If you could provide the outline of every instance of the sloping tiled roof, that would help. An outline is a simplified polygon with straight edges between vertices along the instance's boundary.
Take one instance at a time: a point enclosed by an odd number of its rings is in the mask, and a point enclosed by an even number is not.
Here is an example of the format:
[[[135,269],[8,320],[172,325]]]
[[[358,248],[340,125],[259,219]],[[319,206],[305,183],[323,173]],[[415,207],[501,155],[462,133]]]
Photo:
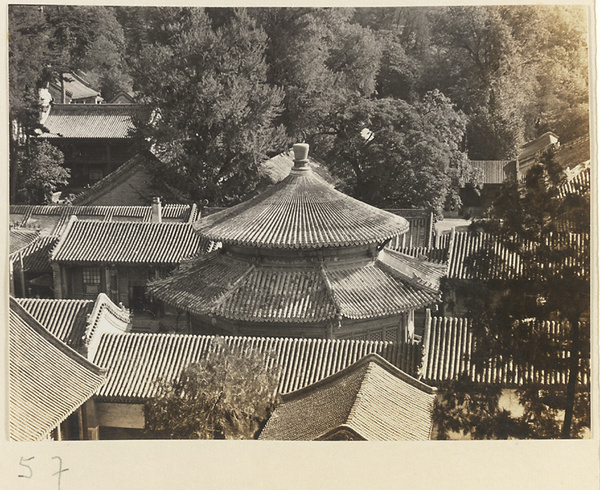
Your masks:
[[[582,163],[590,160],[590,155],[591,151],[590,144],[590,137],[588,133],[587,135],[581,137],[567,143],[561,144],[554,154],[554,161],[560,165],[563,169],[574,167]]]
[[[507,166],[511,165],[511,161],[499,160],[471,160],[470,162],[473,167],[481,170],[483,178],[481,184],[501,184],[507,180],[511,174],[511,170]]]
[[[439,300],[439,292],[435,284],[428,282],[428,275],[433,277],[434,271],[438,280],[443,275],[445,268],[435,264],[424,266],[423,261],[389,251],[381,252],[381,262],[370,262],[347,268],[308,267],[294,269],[238,260],[225,256],[220,250],[190,261],[185,267],[166,278],[150,283],[149,289],[155,297],[178,308],[202,315],[215,315],[223,318],[254,322],[277,322],[312,323],[339,318],[363,319],[396,314],[434,303]]]
[[[533,140],[528,142],[521,146],[518,156],[518,161],[524,161],[532,157],[539,152],[543,151],[547,149],[553,144],[552,140],[554,139],[559,140],[559,137],[554,133],[549,131],[545,133],[537,138]]]
[[[30,315],[11,297],[10,304],[9,341],[9,436],[12,441],[35,441],[45,439],[50,432],[93,395],[105,380],[105,371],[88,361],[52,335]]]
[[[98,96],[100,96],[100,91],[93,89],[86,81],[76,74],[68,72],[63,74],[65,89],[69,95],[73,100],[83,99]],[[54,83],[60,91],[61,85],[60,79]]]
[[[121,335],[103,334],[93,360],[97,364],[107,369],[107,382],[96,394],[101,401],[125,402],[140,402],[156,395],[156,379],[175,380],[187,365],[204,359],[214,348],[214,337],[188,334],[165,334],[130,333]],[[279,369],[278,389],[280,393],[287,393],[305,387],[337,372],[370,353],[377,353],[398,368],[410,373],[416,373],[420,345],[358,340],[339,340],[251,337],[223,337],[231,347],[238,347],[245,352],[269,353],[273,355],[269,365]]]
[[[141,109],[136,105],[112,104],[53,104],[44,125],[50,131],[42,134],[38,137],[43,138],[111,139],[116,138],[122,139],[130,137],[130,131],[134,128],[133,119]]]
[[[466,318],[444,317],[434,317],[426,323],[423,341],[423,358],[420,370],[421,379],[428,383],[435,384],[443,381],[455,379],[463,373],[468,375],[474,382],[510,386],[516,386],[528,383],[554,384],[565,385],[568,377],[567,372],[558,368],[546,371],[535,369],[530,365],[524,364],[511,360],[502,360],[501,356],[490,353],[489,359],[485,359],[481,365],[481,369],[476,369],[474,357],[475,349],[475,343],[471,329],[470,322]],[[538,322],[536,327],[559,337],[564,334],[565,326],[555,322]],[[581,381],[584,385],[589,383],[589,365],[582,359],[582,370]],[[565,351],[562,356],[563,359],[568,358],[570,354]]]
[[[10,228],[9,245],[9,253],[12,254],[26,247],[38,238],[39,232],[35,230],[19,228]]]
[[[24,271],[39,273],[48,273],[52,271],[50,260],[50,255],[59,238],[52,236],[41,236],[18,252],[10,255],[10,259],[13,263],[16,270],[20,269],[22,260]]]
[[[584,195],[590,191],[590,162],[589,160],[566,171],[567,175],[566,181],[559,186],[559,197],[564,197],[570,194]]]
[[[410,440],[429,440],[432,428],[432,413],[435,390],[393,366],[376,354],[370,354],[337,373],[300,390],[283,396],[282,402],[274,411],[260,435],[259,439],[276,440],[312,440],[325,439],[340,429],[350,430],[364,440],[379,441]]]
[[[38,226],[42,229],[41,233],[47,235],[61,235],[71,216],[88,220],[123,221],[152,221],[152,206],[122,206],[118,205],[112,206],[62,205],[10,205],[10,221],[18,221],[21,225]],[[196,205],[176,204],[163,204],[162,209],[163,220],[168,221],[191,222],[197,218],[198,212]]]
[[[66,344],[82,353],[84,353],[97,335],[108,332],[121,333],[130,330],[131,318],[128,311],[120,308],[111,301],[106,294],[100,293],[96,300],[46,299],[18,298],[17,302],[53,335]]]
[[[190,223],[107,221],[91,221],[79,220],[74,217],[53,251],[51,260],[61,263],[82,263],[156,264],[173,265],[178,264],[185,258],[201,253],[205,244],[201,238],[194,231]]]
[[[403,218],[373,207],[339,192],[312,171],[310,167],[293,169],[288,177],[256,197],[245,202],[196,221],[194,226],[204,236],[213,241],[249,247],[272,248],[310,249],[328,247],[340,247],[369,244],[384,241],[408,230],[408,223]]]
[[[72,204],[77,205],[84,205],[88,204],[104,194],[117,185],[127,180],[130,175],[141,168],[146,169],[158,159],[150,152],[143,152],[135,155],[116,169],[94,184],[80,193],[72,200]]]
[[[525,271],[524,265],[519,254],[506,248],[500,241],[497,236],[487,233],[455,232],[450,240],[447,277],[451,279],[474,280],[492,280],[533,279],[532,273],[541,271]],[[565,257],[565,267],[569,274],[573,273],[589,275],[589,263],[585,263],[585,259],[589,259],[589,234],[559,233],[547,236],[547,243],[553,245],[555,249],[572,250],[578,253],[579,257],[571,256]],[[530,254],[534,254],[535,244],[523,242],[520,248]],[[554,275],[562,274],[561,269],[557,264],[551,264],[555,268]]]

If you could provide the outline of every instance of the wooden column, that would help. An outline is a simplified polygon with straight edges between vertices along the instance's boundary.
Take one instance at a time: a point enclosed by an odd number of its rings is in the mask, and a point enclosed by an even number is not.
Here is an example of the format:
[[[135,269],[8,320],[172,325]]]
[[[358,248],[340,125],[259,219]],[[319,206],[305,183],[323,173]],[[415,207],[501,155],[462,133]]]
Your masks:
[[[54,296],[55,299],[61,299],[64,297],[63,288],[63,274],[62,267],[56,263],[52,263],[51,267],[52,267],[53,280]],[[65,287],[66,290],[66,284]]]

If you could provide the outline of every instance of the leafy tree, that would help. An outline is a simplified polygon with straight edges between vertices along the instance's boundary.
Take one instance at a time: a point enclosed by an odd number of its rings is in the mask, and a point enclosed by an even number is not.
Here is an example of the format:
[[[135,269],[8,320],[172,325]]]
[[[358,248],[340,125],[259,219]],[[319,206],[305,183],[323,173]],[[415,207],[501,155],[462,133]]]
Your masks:
[[[389,98],[372,100],[356,97],[339,109],[322,133],[314,137],[314,144],[330,165],[348,184],[347,191],[357,198],[381,207],[424,207],[440,214],[443,209],[459,205],[458,188],[476,177],[461,147],[466,123],[465,117],[454,109],[450,101],[437,90],[428,94],[419,102],[412,105],[405,101]]]
[[[469,267],[489,269],[492,263],[501,263],[516,274],[514,280],[467,284],[463,286],[470,295],[470,315],[473,323],[473,334],[478,347],[476,355],[479,368],[489,358],[490,352],[521,365],[529,363],[538,373],[557,369],[566,374],[566,385],[552,386],[529,384],[516,389],[524,412],[512,437],[579,437],[589,424],[589,386],[583,385],[583,375],[589,372],[590,333],[589,328],[590,289],[589,276],[589,187],[564,196],[559,192],[562,181],[562,172],[549,153],[528,173],[524,189],[513,183],[506,185],[495,206],[495,219],[477,223],[476,227],[495,234],[501,247],[518,257],[518,261],[503,261],[501,248],[490,246],[472,255]],[[538,322],[553,321],[563,324],[562,332],[541,328]],[[479,387],[463,383],[462,388],[468,393],[477,393]],[[523,276],[517,277],[517,264],[522,266]],[[445,397],[461,396],[447,390]]]
[[[41,204],[49,201],[52,193],[62,186],[67,184],[70,174],[68,170],[63,167],[64,157],[61,151],[46,141],[31,141],[29,145],[20,149],[17,153],[16,167],[17,171],[17,202],[29,204]]]
[[[147,430],[159,433],[174,439],[251,439],[256,438],[276,405],[277,373],[272,369],[266,367],[269,360],[269,355],[262,355],[257,352],[246,352],[230,347],[223,338],[214,340],[212,354],[204,360],[187,366],[176,380],[158,380],[158,394],[145,403],[144,410]]]
[[[237,10],[226,24],[214,30],[206,13],[200,9],[181,8],[161,12],[165,17],[158,40],[143,50],[135,67],[135,85],[142,95],[141,100],[156,116],[147,123],[140,122],[138,134],[154,146],[165,166],[157,174],[157,185],[167,194],[178,200],[196,200],[207,199],[214,204],[230,204],[251,193],[258,179],[257,165],[269,152],[278,150],[284,144],[283,129],[274,126],[273,121],[280,111],[282,92],[266,83],[266,65],[264,57],[266,37],[244,10]]]

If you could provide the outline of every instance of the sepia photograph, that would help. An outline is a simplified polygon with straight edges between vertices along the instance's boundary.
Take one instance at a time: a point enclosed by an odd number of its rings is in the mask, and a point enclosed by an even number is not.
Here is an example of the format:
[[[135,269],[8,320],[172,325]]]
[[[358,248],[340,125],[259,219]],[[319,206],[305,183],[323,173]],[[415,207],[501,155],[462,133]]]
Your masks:
[[[594,45],[593,4],[527,4],[388,7],[255,7],[38,5],[8,4],[7,200],[8,208],[7,380],[8,436],[9,441],[237,440],[276,441],[433,441],[592,439],[592,344],[597,340],[590,281],[591,175],[596,177],[594,100],[590,98],[591,52]]]

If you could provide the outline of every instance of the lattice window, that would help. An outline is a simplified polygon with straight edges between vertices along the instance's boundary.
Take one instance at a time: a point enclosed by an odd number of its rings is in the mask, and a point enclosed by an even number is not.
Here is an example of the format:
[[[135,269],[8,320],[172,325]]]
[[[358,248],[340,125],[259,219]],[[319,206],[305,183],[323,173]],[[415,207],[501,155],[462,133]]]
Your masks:
[[[371,331],[367,333],[367,340],[372,341],[382,341],[383,333],[382,329],[378,331]]]
[[[99,267],[83,267],[83,285],[85,294],[99,294],[100,290],[101,278],[101,271]]]
[[[398,328],[394,328],[390,329],[386,329],[385,331],[384,340],[386,341],[397,342],[398,340]]]

